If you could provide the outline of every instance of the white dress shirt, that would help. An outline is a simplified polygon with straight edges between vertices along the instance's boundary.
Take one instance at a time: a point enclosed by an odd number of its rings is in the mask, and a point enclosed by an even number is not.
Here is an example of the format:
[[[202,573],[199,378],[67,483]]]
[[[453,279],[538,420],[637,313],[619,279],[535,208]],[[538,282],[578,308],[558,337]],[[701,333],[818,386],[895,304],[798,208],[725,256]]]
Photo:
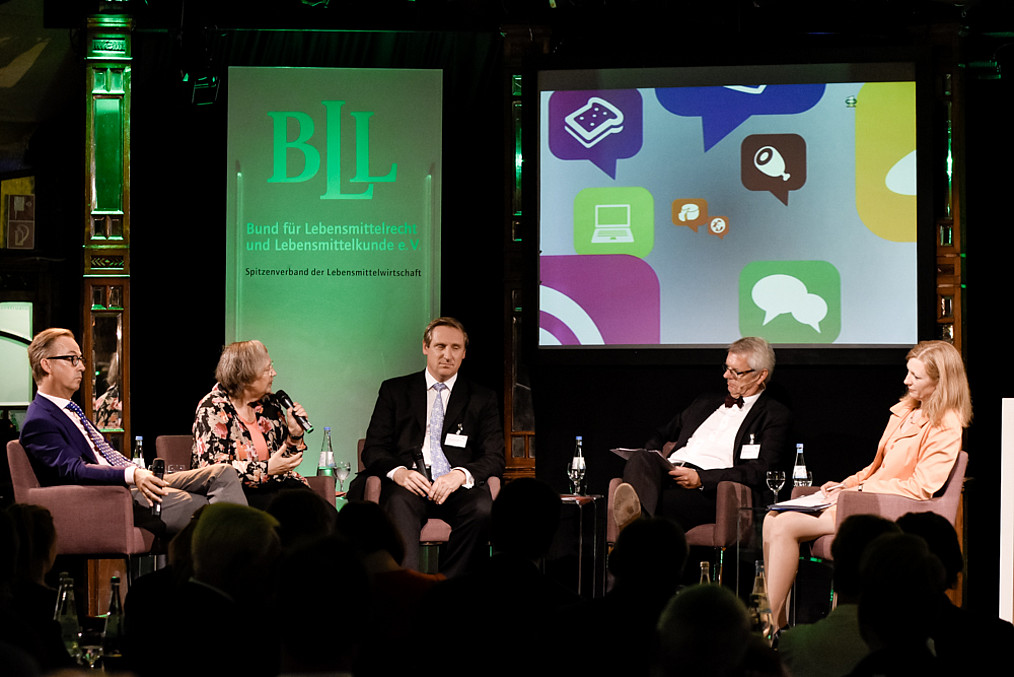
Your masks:
[[[730,468],[734,465],[736,435],[751,408],[761,395],[761,391],[753,395],[744,397],[744,403],[742,408],[735,405],[727,408],[724,403],[699,426],[685,446],[673,452],[668,459],[675,464],[689,463],[703,470]]]

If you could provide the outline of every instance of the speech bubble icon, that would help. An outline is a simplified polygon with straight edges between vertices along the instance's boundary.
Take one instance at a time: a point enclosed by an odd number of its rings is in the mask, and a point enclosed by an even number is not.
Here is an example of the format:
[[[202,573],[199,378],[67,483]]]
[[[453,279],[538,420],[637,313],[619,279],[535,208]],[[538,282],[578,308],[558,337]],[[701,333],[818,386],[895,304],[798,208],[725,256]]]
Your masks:
[[[724,216],[717,216],[711,218],[708,225],[708,233],[723,239],[728,232],[729,226],[728,218]]]
[[[673,201],[672,206],[672,223],[677,226],[686,226],[698,233],[698,227],[708,222],[708,206],[707,201],[703,199],[690,198],[688,199],[678,199]]]
[[[602,90],[556,91],[550,95],[548,106],[548,138],[550,153],[562,160],[588,160],[612,178],[616,179],[616,167],[618,160],[633,157],[641,150],[643,135],[643,103],[640,93],[636,90]]]
[[[807,168],[805,139],[795,134],[748,135],[741,144],[741,180],[744,187],[752,191],[769,192],[787,206],[789,192],[800,189],[806,182]]]
[[[754,285],[751,293],[754,303],[766,313],[762,324],[766,325],[780,315],[790,313],[797,321],[810,326],[820,333],[819,323],[827,314],[827,303],[818,295],[809,293],[804,283],[795,277],[783,274],[774,274],[763,278]]]
[[[676,115],[686,117],[701,117],[704,148],[705,153],[752,116],[797,114],[809,110],[821,99],[825,90],[825,84],[799,84],[795,85],[762,85],[752,86],[736,85],[728,86],[656,88],[656,97],[663,108]]]
[[[739,328],[742,335],[762,336],[772,343],[800,344],[805,343],[834,343],[841,331],[841,276],[835,266],[824,260],[781,260],[777,261],[753,261],[742,268],[739,278]]]

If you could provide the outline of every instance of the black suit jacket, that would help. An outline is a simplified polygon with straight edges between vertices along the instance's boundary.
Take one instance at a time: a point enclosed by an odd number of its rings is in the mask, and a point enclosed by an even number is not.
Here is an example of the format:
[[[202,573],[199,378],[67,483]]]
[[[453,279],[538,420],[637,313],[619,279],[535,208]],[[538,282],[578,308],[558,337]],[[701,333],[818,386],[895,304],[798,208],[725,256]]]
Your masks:
[[[126,486],[124,469],[99,464],[90,445],[82,433],[59,407],[48,399],[37,394],[28,410],[23,424],[20,438],[39,481],[44,486],[63,484],[115,485]]]
[[[384,476],[398,466],[414,467],[412,451],[422,447],[428,413],[426,409],[426,387],[424,371],[383,381],[367,433],[362,458],[368,474]],[[489,476],[501,476],[505,467],[504,440],[495,393],[458,376],[448,401],[441,440],[446,440],[446,434],[459,432],[468,438],[465,447],[456,447],[442,442],[442,447],[451,467],[463,467],[471,473],[477,485],[483,483]]]
[[[729,468],[702,470],[698,473],[705,490],[716,490],[718,482],[727,480],[745,484],[758,491],[765,488],[765,475],[767,470],[781,468],[789,457],[792,420],[790,411],[782,404],[774,400],[765,392],[756,401],[743,421],[735,437],[733,466]],[[694,433],[715,410],[724,403],[725,394],[710,394],[699,397],[656,433],[644,446],[649,449],[661,449],[665,442],[675,441],[674,450],[684,447]],[[759,458],[747,460],[741,458],[742,446],[750,442],[750,434],[754,434],[754,443],[760,444]]]

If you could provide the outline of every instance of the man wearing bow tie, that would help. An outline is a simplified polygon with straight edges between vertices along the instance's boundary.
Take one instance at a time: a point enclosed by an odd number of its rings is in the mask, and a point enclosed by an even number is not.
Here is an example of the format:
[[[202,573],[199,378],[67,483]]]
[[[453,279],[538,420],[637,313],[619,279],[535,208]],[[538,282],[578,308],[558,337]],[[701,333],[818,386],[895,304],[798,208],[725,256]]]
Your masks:
[[[139,525],[157,533],[164,528],[170,535],[182,529],[196,510],[207,503],[219,501],[246,504],[238,476],[230,466],[221,465],[175,473],[160,479],[150,471],[136,466],[109,445],[81,409],[71,398],[80,386],[86,367],[81,351],[71,332],[65,329],[51,328],[39,332],[28,347],[28,354],[38,392],[28,410],[22,427],[21,440],[40,483],[44,486],[67,484],[127,486],[130,490],[135,504],[135,519]],[[153,501],[162,504],[161,521],[146,519]]]
[[[504,441],[496,395],[492,391],[459,377],[458,371],[465,356],[468,338],[460,321],[445,316],[431,321],[423,333],[422,351],[426,358],[426,370],[386,381],[381,385],[361,456],[368,474],[382,477],[380,502],[405,540],[406,550],[403,566],[418,569],[418,541],[421,525],[432,516],[448,521],[452,530],[440,563],[440,571],[451,577],[467,570],[488,552],[488,531],[492,499],[485,480],[502,474],[505,466]]]
[[[728,393],[700,396],[645,443],[645,450],[661,450],[662,455],[642,450],[631,455],[624,469],[624,484],[619,487],[614,498],[614,514],[620,529],[643,512],[653,516],[661,515],[675,519],[685,531],[698,525],[714,522],[717,486],[723,480],[739,482],[759,491],[764,488],[766,470],[780,467],[788,457],[791,414],[787,408],[767,395],[765,389],[775,366],[775,352],[764,338],[746,337],[731,344],[723,367]],[[670,469],[663,456],[676,467]]]

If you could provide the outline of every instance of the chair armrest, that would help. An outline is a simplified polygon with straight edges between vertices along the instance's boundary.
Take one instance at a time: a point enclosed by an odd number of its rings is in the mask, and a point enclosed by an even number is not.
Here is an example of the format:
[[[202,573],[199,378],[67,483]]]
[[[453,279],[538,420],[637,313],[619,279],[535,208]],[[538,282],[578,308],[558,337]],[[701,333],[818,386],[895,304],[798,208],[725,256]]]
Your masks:
[[[307,476],[306,479],[311,489],[330,505],[334,506],[336,495],[335,486],[336,488],[336,478],[332,476]]]
[[[92,554],[132,552],[136,550],[137,536],[133,518],[133,503],[130,491],[124,486],[97,486],[61,485],[29,489],[26,502],[46,507],[52,514],[57,535],[57,546],[59,554]]]
[[[819,486],[794,486],[791,491],[790,498],[794,499],[816,493],[821,490]]]
[[[935,512],[936,499],[918,500],[893,494],[853,491],[842,491],[838,497],[836,522],[839,526],[849,516],[859,514],[873,514],[892,521],[909,512]]]
[[[492,499],[496,499],[501,489],[501,478],[497,476],[492,476],[487,479],[487,484],[489,488]]]
[[[613,502],[616,489],[623,482],[622,478],[617,477],[611,479],[607,491],[606,520],[606,542],[613,545],[618,537],[619,530],[613,514]]]
[[[366,481],[364,493],[364,500],[376,503],[379,503],[381,488],[381,478],[371,475],[366,478]]]
[[[737,526],[741,537],[745,539],[753,528],[754,516],[752,511],[746,511],[740,514],[741,508],[753,508],[753,493],[750,487],[740,483],[729,481],[720,481],[717,487],[716,510],[715,542],[728,544],[737,542]]]

